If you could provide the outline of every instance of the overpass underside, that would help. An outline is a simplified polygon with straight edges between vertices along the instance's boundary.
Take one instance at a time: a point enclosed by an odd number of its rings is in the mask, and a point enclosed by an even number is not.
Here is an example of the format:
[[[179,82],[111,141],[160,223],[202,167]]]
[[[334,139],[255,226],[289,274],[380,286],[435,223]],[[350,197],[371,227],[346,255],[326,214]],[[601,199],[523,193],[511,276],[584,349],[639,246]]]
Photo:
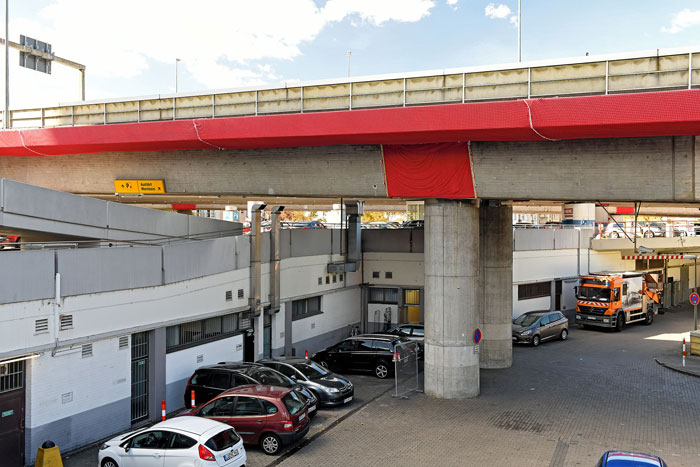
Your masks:
[[[223,205],[232,200],[263,197],[299,197],[306,200],[348,198],[388,200],[386,162],[382,145],[340,145],[332,146],[237,150],[212,150],[101,153],[36,158],[18,157],[0,157],[0,173],[7,178],[52,189],[129,202],[170,203],[200,201]],[[692,203],[700,201],[700,149],[695,136],[625,138],[524,142],[473,142],[463,147],[465,161],[470,159],[476,193],[479,198],[501,200],[639,201],[643,202]],[[136,197],[115,195],[112,182],[117,179],[165,179],[167,194]]]

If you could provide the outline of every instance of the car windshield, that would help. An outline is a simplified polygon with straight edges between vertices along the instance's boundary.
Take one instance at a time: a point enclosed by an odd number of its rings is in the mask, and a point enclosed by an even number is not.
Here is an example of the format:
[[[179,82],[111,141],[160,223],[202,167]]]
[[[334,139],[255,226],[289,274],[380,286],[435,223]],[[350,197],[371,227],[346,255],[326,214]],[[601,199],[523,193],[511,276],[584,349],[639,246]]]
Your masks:
[[[616,458],[612,459],[609,457],[605,465],[608,467],[657,467],[661,465],[658,462],[658,461],[644,457],[636,457]]]
[[[299,396],[293,391],[283,397],[282,400],[291,415],[295,415],[303,409],[305,405]]]
[[[217,434],[208,440],[204,445],[214,451],[221,451],[231,447],[238,443],[241,439],[233,429],[228,429]]]
[[[514,324],[522,326],[529,326],[535,323],[541,316],[542,315],[530,314],[525,314],[521,315],[513,321]]]
[[[610,289],[606,288],[592,287],[580,286],[578,290],[578,297],[579,299],[599,301],[609,301],[610,295]]]
[[[296,369],[300,371],[306,378],[313,379],[320,378],[329,374],[329,372],[322,367],[316,363],[311,361],[308,363],[298,363],[293,365]]]
[[[296,384],[289,378],[275,371],[269,369],[263,368],[259,368],[251,372],[249,376],[257,381],[262,384],[267,385],[286,387],[291,387]]]

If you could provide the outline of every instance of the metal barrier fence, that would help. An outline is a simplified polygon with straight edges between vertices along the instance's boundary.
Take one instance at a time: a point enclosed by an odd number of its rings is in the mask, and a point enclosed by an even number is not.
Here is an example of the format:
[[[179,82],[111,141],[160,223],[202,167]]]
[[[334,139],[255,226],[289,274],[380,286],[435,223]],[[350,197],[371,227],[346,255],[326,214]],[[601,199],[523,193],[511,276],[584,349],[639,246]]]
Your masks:
[[[420,345],[417,342],[411,341],[399,343],[395,346],[394,361],[394,368],[395,390],[394,397],[407,398],[411,392],[423,392],[423,387],[420,375],[420,361],[423,353]]]

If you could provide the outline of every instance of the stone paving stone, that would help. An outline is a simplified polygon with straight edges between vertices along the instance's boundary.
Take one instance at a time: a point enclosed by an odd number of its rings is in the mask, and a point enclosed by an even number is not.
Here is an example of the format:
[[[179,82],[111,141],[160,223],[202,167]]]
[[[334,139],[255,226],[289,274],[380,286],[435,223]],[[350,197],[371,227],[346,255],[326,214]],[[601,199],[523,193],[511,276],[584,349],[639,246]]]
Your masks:
[[[593,466],[604,451],[610,449],[636,450],[660,455],[673,466],[700,466],[700,378],[681,374],[658,365],[652,357],[677,348],[676,342],[647,338],[687,331],[693,321],[687,307],[657,317],[652,326],[630,325],[621,333],[572,328],[569,340],[543,343],[539,348],[515,347],[513,368],[504,370],[481,370],[481,396],[468,400],[436,400],[417,393],[405,400],[382,396],[279,463],[285,467],[306,465],[325,466],[406,466],[458,466],[483,465],[506,466]]]

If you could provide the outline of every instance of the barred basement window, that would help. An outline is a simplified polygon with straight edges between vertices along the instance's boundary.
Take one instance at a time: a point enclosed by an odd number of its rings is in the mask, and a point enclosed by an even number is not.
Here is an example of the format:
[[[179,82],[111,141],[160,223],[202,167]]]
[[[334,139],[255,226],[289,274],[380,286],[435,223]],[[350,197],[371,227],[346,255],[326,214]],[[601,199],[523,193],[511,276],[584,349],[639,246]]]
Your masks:
[[[369,290],[369,298],[368,302],[372,303],[398,304],[398,288],[387,288],[371,287]]]
[[[335,283],[337,282],[337,275],[335,274],[334,273],[332,282]]]
[[[378,271],[373,271],[372,274],[372,278],[379,278],[380,276],[380,272]]]
[[[19,361],[17,362],[13,362],[2,364],[0,364],[0,393],[6,392],[22,388],[24,381],[24,377],[25,361]]]
[[[340,273],[339,276],[339,280],[342,281],[343,279],[343,273]]]
[[[321,296],[317,296],[304,299],[296,300],[292,302],[292,320],[300,319],[305,317],[322,313],[321,308]]]
[[[85,344],[81,346],[81,350],[82,358],[87,358],[92,356],[93,354],[93,346],[90,342],[90,344]]]
[[[318,280],[318,285],[322,285],[323,284],[323,280],[322,277],[319,277]]]
[[[239,300],[244,298],[244,289],[238,289],[237,295]]]
[[[385,272],[385,278],[388,279],[392,279],[393,277],[393,273],[391,272]]]
[[[239,332],[239,313],[204,319],[167,327],[166,330],[166,352],[173,351],[207,342],[218,340],[231,336]]]
[[[66,314],[68,315],[60,315],[59,320],[60,318],[60,330],[64,330],[69,329],[73,327],[73,317],[74,316]]]
[[[48,332],[48,319],[39,319],[35,321],[35,332],[36,334]]]
[[[128,348],[129,344],[129,336],[121,336],[119,339],[119,343],[118,347],[119,349],[123,349]]]
[[[233,291],[229,290],[225,292],[225,301],[232,301],[232,292]]]
[[[326,275],[325,278],[325,282],[326,284],[330,284],[330,276]]]
[[[550,280],[545,282],[541,282],[526,284],[522,284],[518,285],[518,300],[522,300],[545,297],[551,297],[551,284]]]

